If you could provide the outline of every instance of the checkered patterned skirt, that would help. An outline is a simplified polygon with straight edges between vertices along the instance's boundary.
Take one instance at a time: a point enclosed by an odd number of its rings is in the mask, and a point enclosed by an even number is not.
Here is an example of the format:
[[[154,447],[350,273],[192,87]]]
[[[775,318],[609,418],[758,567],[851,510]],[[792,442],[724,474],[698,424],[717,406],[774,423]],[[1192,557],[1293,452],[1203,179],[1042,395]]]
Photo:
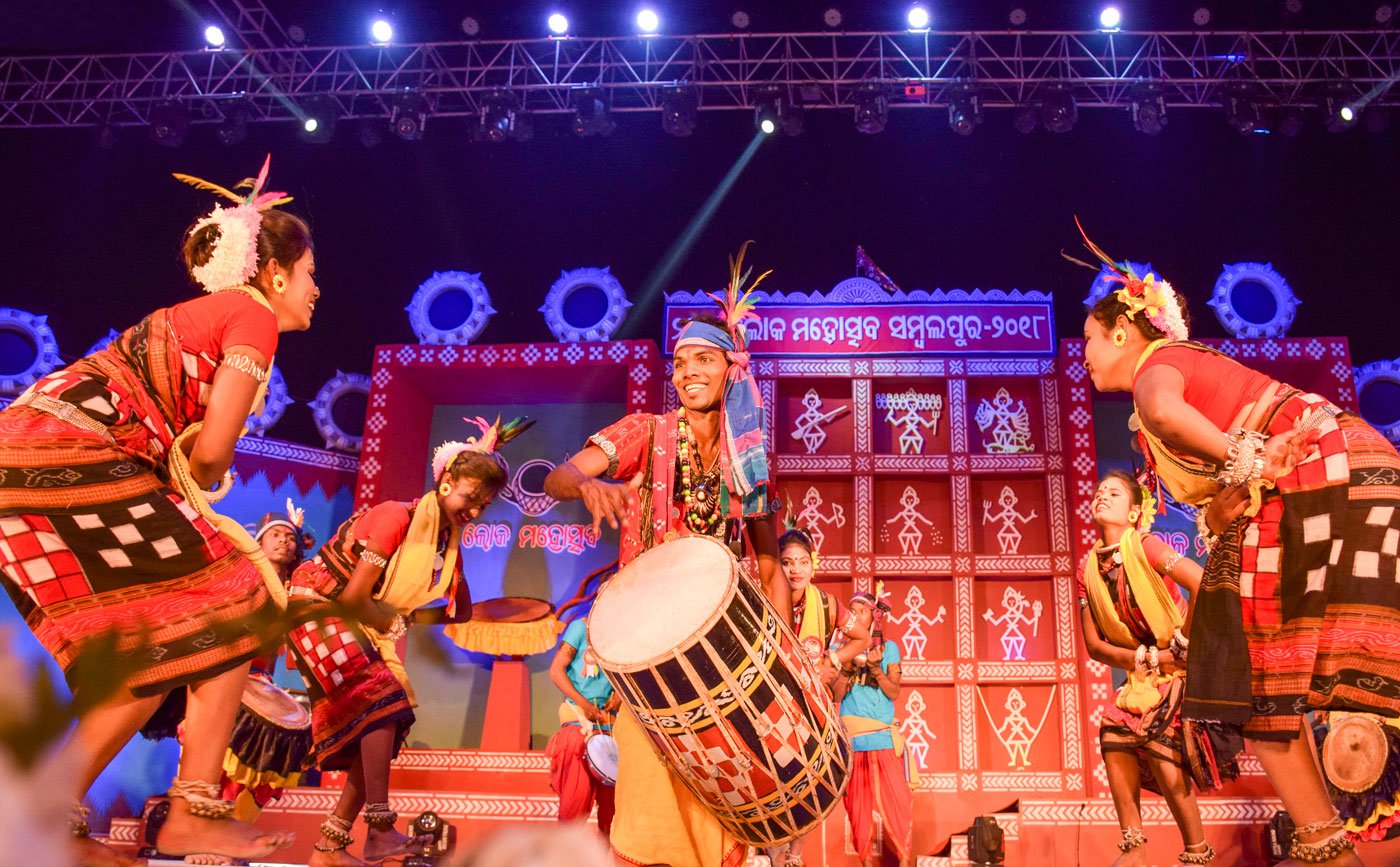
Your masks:
[[[276,611],[255,567],[153,471],[150,459],[120,447],[110,436],[74,426],[46,413],[21,405],[0,413],[0,578],[22,617],[74,683],[80,666],[90,663],[109,667],[102,680],[118,674],[136,695],[154,695],[200,681],[246,663],[257,653]],[[85,654],[99,640],[115,640],[116,656]]]
[[[1318,449],[1278,483],[1255,518],[1241,519],[1225,533],[1207,565],[1193,623],[1191,657],[1213,660],[1212,665],[1189,669],[1185,715],[1195,719],[1243,723],[1246,736],[1264,739],[1292,739],[1299,730],[1303,714],[1313,709],[1357,710],[1400,717],[1400,493],[1400,458],[1391,444],[1361,418],[1343,412],[1319,425]],[[1290,429],[1307,410],[1328,405],[1319,395],[1293,393],[1282,400],[1265,429],[1271,435]],[[1230,644],[1242,627],[1243,643]]]
[[[407,692],[364,631],[355,622],[331,616],[299,624],[288,635],[288,645],[307,687],[312,704],[312,762],[322,770],[346,770],[352,765],[361,739],[369,732],[390,725],[395,732],[392,755],[397,755],[415,718]],[[343,589],[317,560],[302,563],[293,574],[290,590],[293,598],[291,614],[296,619],[298,610],[329,598],[323,595],[327,588]]]

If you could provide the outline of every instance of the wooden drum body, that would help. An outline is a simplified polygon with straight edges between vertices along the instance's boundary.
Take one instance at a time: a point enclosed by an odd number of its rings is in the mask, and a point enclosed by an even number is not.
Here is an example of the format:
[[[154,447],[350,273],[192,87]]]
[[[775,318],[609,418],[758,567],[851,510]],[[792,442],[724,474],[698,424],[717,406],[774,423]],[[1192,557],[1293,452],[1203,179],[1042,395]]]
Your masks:
[[[726,547],[705,537],[682,537],[640,555],[601,589],[589,620],[589,645],[669,767],[737,839],[754,846],[770,845],[800,836],[819,826],[841,798],[849,773],[851,746],[833,702],[793,633]]]

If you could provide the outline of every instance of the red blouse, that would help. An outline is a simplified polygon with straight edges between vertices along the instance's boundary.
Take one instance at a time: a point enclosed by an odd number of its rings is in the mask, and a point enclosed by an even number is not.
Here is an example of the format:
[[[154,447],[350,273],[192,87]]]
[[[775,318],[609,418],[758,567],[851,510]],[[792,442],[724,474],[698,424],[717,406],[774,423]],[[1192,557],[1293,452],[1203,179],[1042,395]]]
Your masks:
[[[1184,401],[1208,418],[1219,429],[1224,430],[1238,423],[1237,418],[1241,409],[1259,398],[1265,389],[1273,380],[1269,377],[1219,353],[1187,344],[1173,344],[1157,350],[1144,362],[1135,379],[1154,366],[1165,365],[1176,369],[1185,381]]]

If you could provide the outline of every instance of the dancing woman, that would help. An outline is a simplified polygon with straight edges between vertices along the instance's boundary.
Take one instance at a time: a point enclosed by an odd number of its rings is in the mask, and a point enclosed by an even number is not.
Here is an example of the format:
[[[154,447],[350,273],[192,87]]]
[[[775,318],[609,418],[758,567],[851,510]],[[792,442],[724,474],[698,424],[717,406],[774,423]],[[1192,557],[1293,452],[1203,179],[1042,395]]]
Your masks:
[[[73,686],[79,721],[65,749],[74,754],[73,796],[80,797],[171,691],[189,687],[186,741],[171,794],[175,801],[156,842],[161,852],[173,855],[212,852],[230,857],[261,858],[290,843],[290,835],[264,833],[231,818],[233,805],[219,798],[220,769],[251,660],[262,642],[258,626],[276,617],[273,590],[253,562],[173,486],[164,466],[176,448],[186,448],[193,481],[208,491],[226,476],[236,442],[265,385],[280,333],[308,329],[318,296],[310,231],[302,219],[271,208],[290,199],[265,189],[267,162],[247,195],[177,175],[232,199],[233,207],[217,206],[186,233],[182,254],[190,277],[210,294],[153,312],[102,349],[36,382],[0,415],[0,570],[12,601]],[[115,854],[87,838],[81,808],[74,826],[84,864],[124,863]],[[89,651],[115,638],[117,685]]]
[[[1400,596],[1394,542],[1400,533],[1400,455],[1365,421],[1320,397],[1288,386],[1205,347],[1188,342],[1186,306],[1170,285],[1113,263],[1092,244],[1090,248],[1114,269],[1122,288],[1095,303],[1084,324],[1086,365],[1096,389],[1132,392],[1138,437],[1151,472],[1178,502],[1198,506],[1201,536],[1212,548],[1194,610],[1190,640],[1195,657],[1210,659],[1212,665],[1192,670],[1182,711],[1189,729],[1199,721],[1208,728],[1215,752],[1232,756],[1243,733],[1299,830],[1287,864],[1360,864],[1328,795],[1303,717],[1313,709],[1364,711],[1387,717],[1400,716]],[[1192,757],[1193,776],[1209,774],[1209,756]],[[1203,508],[1218,495],[1229,504],[1216,511]]]
[[[744,320],[752,315],[742,253],[731,264],[731,281],[723,303],[725,319],[698,315],[683,327],[674,351],[672,380],[681,408],[663,415],[630,415],[590,437],[588,445],[548,475],[544,491],[557,500],[583,500],[597,524],[605,520],[614,528],[621,527],[620,562],[625,565],[645,550],[681,535],[706,535],[748,545],[766,594],[782,617],[790,619],[791,599],[787,581],[777,563],[775,512],[770,494],[761,397],[750,374]],[[743,862],[745,849],[661,761],[636,718],[624,710],[614,729],[619,751],[619,776],[615,793],[617,812],[611,835],[613,850],[625,864],[666,864],[676,867],[733,867]]]
[[[504,426],[477,419],[483,435],[466,441],[445,443],[433,453],[432,471],[437,487],[413,503],[386,501],[345,522],[314,559],[301,565],[292,575],[290,615],[298,623],[287,639],[312,701],[312,760],[322,770],[348,770],[347,780],[335,809],[323,823],[309,867],[356,867],[414,853],[428,840],[408,837],[396,830],[397,816],[388,801],[389,771],[415,718],[411,685],[395,648],[411,623],[465,623],[471,616],[470,588],[462,573],[460,542],[462,528],[478,517],[506,484],[506,474],[495,449],[530,427],[518,419]],[[362,807],[367,829],[363,861],[348,854],[353,824]],[[423,607],[445,598],[445,606]]]
[[[1084,561],[1077,589],[1086,649],[1092,659],[1130,674],[1104,713],[1100,727],[1100,746],[1123,837],[1115,867],[1140,867],[1147,864],[1139,794],[1144,787],[1164,796],[1177,822],[1186,850],[1177,857],[1182,864],[1208,864],[1216,854],[1206,841],[1192,781],[1187,775],[1179,706],[1184,695],[1190,614],[1179,588],[1196,594],[1201,576],[1200,567],[1145,531],[1153,520],[1153,510],[1137,480],[1123,471],[1111,471],[1100,483],[1091,505],[1091,518],[1100,530],[1100,539]]]

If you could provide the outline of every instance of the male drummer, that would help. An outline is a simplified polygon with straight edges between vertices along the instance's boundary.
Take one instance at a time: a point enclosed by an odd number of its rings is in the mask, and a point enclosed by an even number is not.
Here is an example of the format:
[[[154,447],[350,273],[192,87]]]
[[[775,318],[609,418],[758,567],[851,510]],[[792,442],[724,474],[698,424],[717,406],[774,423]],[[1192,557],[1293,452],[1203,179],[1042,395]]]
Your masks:
[[[551,664],[550,677],[566,698],[560,709],[561,728],[549,741],[545,751],[550,759],[551,787],[560,797],[559,821],[587,820],[596,801],[598,807],[598,826],[605,837],[609,835],[614,815],[614,792],[612,781],[603,782],[589,769],[585,755],[587,727],[610,733],[613,716],[619,705],[619,698],[588,647],[585,621],[581,618],[572,621],[564,632]]]
[[[775,500],[771,495],[762,400],[750,372],[743,320],[751,316],[751,302],[744,296],[743,250],[731,261],[731,282],[721,305],[722,318],[702,314],[686,322],[674,349],[672,382],[682,408],[662,415],[632,414],[590,437],[586,447],[549,474],[544,491],[557,500],[582,500],[593,516],[595,530],[603,520],[620,532],[620,561],[624,566],[644,550],[683,535],[707,535],[746,547],[767,595],[784,619],[791,621],[791,594],[777,559]],[[660,761],[636,718],[629,711],[618,718],[614,732],[619,752],[619,774],[615,792],[617,811],[610,841],[622,863],[679,867],[729,867],[743,863],[746,848],[723,830],[719,822]]]

